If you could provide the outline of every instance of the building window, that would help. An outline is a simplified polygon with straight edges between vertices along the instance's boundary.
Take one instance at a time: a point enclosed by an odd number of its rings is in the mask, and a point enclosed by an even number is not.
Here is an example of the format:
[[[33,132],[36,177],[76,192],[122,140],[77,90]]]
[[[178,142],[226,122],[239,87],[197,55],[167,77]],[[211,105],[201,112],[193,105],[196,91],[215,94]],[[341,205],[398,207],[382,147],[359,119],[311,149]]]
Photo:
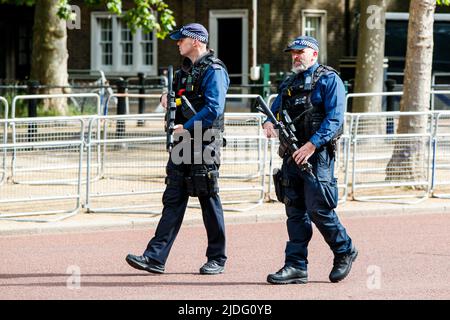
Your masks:
[[[157,75],[156,45],[157,44],[153,33],[145,34],[139,28],[134,35],[125,22],[116,16],[101,12],[93,12],[91,18],[91,70],[102,70],[110,74],[130,75],[134,75],[138,72],[143,72],[149,75]]]
[[[113,53],[112,46],[113,42],[112,35],[112,19],[99,19],[100,37],[100,46],[101,64],[111,66],[113,63],[112,57]]]
[[[121,27],[121,50],[122,64],[128,66],[132,65],[133,63],[133,37],[131,33],[131,31],[126,24],[127,23],[122,22],[120,23]]]
[[[141,43],[141,49],[143,53],[143,62],[142,60],[143,65],[151,65],[153,60],[153,34],[147,33],[149,34],[143,34],[143,35]]]
[[[302,10],[302,35],[311,36],[318,40],[319,44],[319,62],[326,65],[327,57],[327,12],[324,10]]]

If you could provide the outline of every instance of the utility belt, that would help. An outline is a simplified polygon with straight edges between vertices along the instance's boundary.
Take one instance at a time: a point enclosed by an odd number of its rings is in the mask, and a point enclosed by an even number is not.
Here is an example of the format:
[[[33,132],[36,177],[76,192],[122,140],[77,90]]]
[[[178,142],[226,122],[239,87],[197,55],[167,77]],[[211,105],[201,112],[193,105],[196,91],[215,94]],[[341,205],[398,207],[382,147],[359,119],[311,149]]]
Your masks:
[[[189,170],[186,172],[175,170],[170,170],[165,180],[166,185],[171,185],[186,189],[189,196],[194,197],[215,196],[219,191],[218,181],[219,173],[215,166],[203,165],[191,165]]]

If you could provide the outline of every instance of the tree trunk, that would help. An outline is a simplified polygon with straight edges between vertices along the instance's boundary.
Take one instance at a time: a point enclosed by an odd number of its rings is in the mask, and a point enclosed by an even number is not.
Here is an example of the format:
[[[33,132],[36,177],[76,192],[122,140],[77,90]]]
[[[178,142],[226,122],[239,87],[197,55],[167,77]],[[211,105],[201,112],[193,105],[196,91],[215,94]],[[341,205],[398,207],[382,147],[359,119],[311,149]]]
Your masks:
[[[64,86],[68,84],[67,62],[68,58],[67,45],[67,37],[66,22],[57,16],[57,6],[58,0],[36,0],[35,11],[35,17],[33,29],[33,42],[31,72],[31,79],[39,81],[41,85]],[[67,105],[65,99],[52,99],[44,102],[44,108],[56,110],[59,115],[67,115]],[[62,89],[47,89],[42,93],[62,93]]]
[[[361,15],[359,26],[358,51],[354,92],[383,92],[383,68],[384,50],[385,28],[385,0],[361,0],[361,5],[360,9]],[[352,112],[382,112],[382,100],[379,95],[378,97],[372,97],[354,98]]]
[[[400,106],[400,111],[414,111],[423,112],[429,110],[430,102],[431,79],[433,48],[433,31],[434,13],[436,5],[436,0],[412,0],[410,4],[407,47],[403,94]],[[392,157],[387,168],[387,180],[393,180],[399,177],[403,180],[412,180],[423,179],[426,172],[422,169],[424,165],[426,150],[426,141],[422,138],[418,138],[413,141],[396,143]],[[400,118],[398,126],[397,133],[416,133],[418,134],[427,132],[428,116],[409,116]]]

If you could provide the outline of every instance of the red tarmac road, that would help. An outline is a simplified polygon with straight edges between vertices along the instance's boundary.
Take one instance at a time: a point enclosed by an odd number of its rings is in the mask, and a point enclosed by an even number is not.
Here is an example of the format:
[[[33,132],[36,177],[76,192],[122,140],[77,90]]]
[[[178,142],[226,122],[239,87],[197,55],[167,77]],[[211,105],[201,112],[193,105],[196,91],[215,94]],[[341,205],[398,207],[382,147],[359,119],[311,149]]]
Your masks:
[[[89,232],[52,235],[10,236],[0,237],[0,252],[2,259],[0,266],[0,299],[243,299],[450,299],[450,215],[425,215],[362,217],[340,218],[359,250],[359,255],[349,276],[341,283],[333,284],[329,282],[328,275],[332,265],[332,254],[316,228],[309,249],[309,283],[305,285],[286,285],[276,286],[265,283],[267,274],[278,270],[283,265],[284,249],[287,233],[284,223],[227,224],[228,246],[227,252],[229,260],[224,274],[213,276],[198,275],[198,269],[205,262],[206,236],[203,226],[182,226],[166,266],[166,275],[154,275],[133,269],[126,264],[125,257],[127,253],[141,254],[154,230],[144,230]]]

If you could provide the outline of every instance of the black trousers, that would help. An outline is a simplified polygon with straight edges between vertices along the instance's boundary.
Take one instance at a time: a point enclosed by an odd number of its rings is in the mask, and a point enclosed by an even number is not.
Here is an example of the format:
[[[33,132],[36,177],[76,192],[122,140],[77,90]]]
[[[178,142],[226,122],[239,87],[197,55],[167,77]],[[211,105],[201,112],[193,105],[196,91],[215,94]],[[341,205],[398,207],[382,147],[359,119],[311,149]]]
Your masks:
[[[147,245],[144,255],[161,264],[165,264],[182,223],[188,202],[189,198],[185,185],[183,183],[184,175],[189,169],[190,165],[182,164],[175,164],[169,159],[166,169],[167,177],[175,183],[167,184],[162,200],[164,206],[161,218],[159,222],[154,236]],[[201,206],[203,221],[207,232],[208,244],[206,252],[206,256],[208,260],[216,260],[220,264],[224,265],[227,258],[225,254],[225,229],[223,211],[220,196],[217,194],[212,196],[198,197]],[[210,165],[215,166],[218,171],[218,165]]]
[[[287,225],[289,240],[286,245],[285,254],[285,265],[292,265],[303,270],[307,269],[308,244],[312,237],[312,222],[314,223],[335,255],[351,253],[352,241],[335,212],[338,200],[338,190],[337,181],[334,176],[334,157],[330,155],[325,147],[315,153],[309,160],[313,167],[313,174],[301,170],[293,160],[284,159],[282,167],[283,179],[290,182],[283,188],[288,201],[285,207],[287,216]]]

